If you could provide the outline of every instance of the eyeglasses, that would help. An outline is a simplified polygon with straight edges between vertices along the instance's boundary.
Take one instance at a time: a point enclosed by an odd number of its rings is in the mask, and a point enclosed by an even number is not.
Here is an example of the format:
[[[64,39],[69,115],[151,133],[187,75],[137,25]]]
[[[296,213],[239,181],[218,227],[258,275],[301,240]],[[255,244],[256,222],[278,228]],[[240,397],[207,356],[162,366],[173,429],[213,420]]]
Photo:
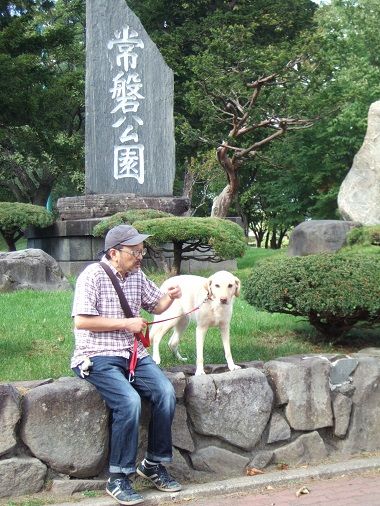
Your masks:
[[[122,252],[124,252],[129,254],[135,257],[136,258],[140,257],[144,257],[146,255],[147,251],[146,247],[141,250],[132,251],[125,249],[121,249],[120,247],[119,251]]]

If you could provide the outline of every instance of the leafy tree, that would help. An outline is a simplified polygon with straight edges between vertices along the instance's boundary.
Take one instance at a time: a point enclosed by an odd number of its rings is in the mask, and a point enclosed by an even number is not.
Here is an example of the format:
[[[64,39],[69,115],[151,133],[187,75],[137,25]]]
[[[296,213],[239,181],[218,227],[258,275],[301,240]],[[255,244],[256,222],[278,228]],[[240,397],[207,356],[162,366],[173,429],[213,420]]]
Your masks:
[[[377,49],[380,44],[380,33],[377,27],[380,14],[380,4],[375,0],[333,0],[319,8],[315,14],[316,30],[305,35],[301,43],[309,56],[310,68],[310,90],[311,98],[308,106],[311,115],[318,115],[323,110],[320,121],[311,129],[300,132],[289,140],[290,149],[286,153],[287,160],[296,169],[288,184],[302,183],[311,200],[307,215],[316,218],[337,218],[337,195],[342,181],[352,165],[353,158],[362,144],[366,130],[368,110],[371,103],[380,98],[380,61]]]
[[[28,226],[34,226],[42,228],[46,227],[52,224],[54,220],[53,214],[47,211],[44,207],[31,204],[12,202],[0,202],[0,231],[6,241],[9,251],[16,251],[16,243],[23,235]]]
[[[79,0],[63,0],[51,1],[36,0],[19,2],[3,2],[0,6],[1,29],[0,34],[0,62],[3,77],[0,84],[0,185],[13,195],[14,200],[44,205],[56,181],[75,179],[78,172],[83,172],[83,116],[84,94],[84,3]]]
[[[169,65],[175,72],[175,104],[177,163],[177,180],[176,191],[180,191],[184,172],[196,158],[203,159],[205,153],[217,148],[227,136],[226,127],[222,126],[210,103],[208,91],[226,96],[239,84],[238,90],[245,89],[245,83],[255,81],[254,76],[258,77],[278,70],[294,57],[296,52],[290,50],[300,32],[311,28],[316,4],[308,0],[275,1],[269,2],[262,0],[198,0],[191,2],[175,2],[171,0],[148,0],[144,2],[132,0],[127,3],[139,16],[147,30],[159,47]],[[204,194],[201,190],[199,197],[205,203]],[[268,112],[274,108],[268,105]],[[198,207],[196,199],[193,206]]]

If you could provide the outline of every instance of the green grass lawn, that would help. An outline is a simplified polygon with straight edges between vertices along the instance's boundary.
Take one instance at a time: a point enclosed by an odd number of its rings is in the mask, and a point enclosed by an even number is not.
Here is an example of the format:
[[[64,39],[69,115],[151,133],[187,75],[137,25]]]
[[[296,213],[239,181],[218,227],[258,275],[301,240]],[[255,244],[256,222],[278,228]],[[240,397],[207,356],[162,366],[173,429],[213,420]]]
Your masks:
[[[72,319],[70,315],[73,296],[73,291],[55,292],[20,291],[0,294],[0,381],[9,381],[54,378],[72,375],[69,364],[73,346]],[[378,335],[376,331],[355,329],[348,334],[349,343],[344,347],[321,346],[312,344],[311,340],[316,337],[316,332],[307,322],[299,318],[286,315],[257,312],[241,298],[236,298],[231,326],[231,347],[235,362],[258,360],[267,361],[277,357],[300,353],[349,352],[365,346],[371,346]],[[261,259],[270,256],[275,259],[276,255],[284,255],[283,251],[270,251],[262,249],[249,248],[244,258],[238,260],[238,268],[235,273],[242,281],[246,278],[252,265]],[[209,329],[206,339],[204,355],[206,364],[225,363],[223,351],[218,329]],[[188,364],[195,364],[195,325],[191,324],[183,337],[180,347],[181,355],[188,357]],[[162,367],[166,367],[181,364],[172,355],[167,346],[168,335],[161,342]],[[161,273],[148,273],[158,285],[165,277]]]

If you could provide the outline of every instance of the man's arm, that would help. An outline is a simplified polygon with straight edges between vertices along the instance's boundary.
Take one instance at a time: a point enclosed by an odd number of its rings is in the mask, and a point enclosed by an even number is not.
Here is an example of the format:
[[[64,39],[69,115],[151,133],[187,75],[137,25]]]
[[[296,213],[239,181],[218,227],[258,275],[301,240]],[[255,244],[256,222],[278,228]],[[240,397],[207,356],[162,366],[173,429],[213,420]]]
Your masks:
[[[160,314],[170,307],[174,300],[180,298],[182,295],[181,289],[178,285],[174,285],[167,288],[167,292],[161,297],[152,312],[154,314]]]
[[[140,317],[128,318],[109,318],[101,316],[91,315],[76,315],[74,318],[74,324],[76,329],[83,330],[88,330],[94,332],[102,332],[123,330],[135,333],[136,332],[140,332],[144,330],[146,326],[146,320]]]

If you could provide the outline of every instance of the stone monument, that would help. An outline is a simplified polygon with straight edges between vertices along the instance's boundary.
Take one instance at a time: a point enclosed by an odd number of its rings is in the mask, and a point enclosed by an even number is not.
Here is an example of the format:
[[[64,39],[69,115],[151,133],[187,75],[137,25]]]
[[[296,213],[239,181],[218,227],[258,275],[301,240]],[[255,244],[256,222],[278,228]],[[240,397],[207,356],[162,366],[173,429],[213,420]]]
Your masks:
[[[363,144],[354,159],[352,167],[348,173],[341,186],[338,196],[338,205],[340,213],[345,220],[352,220],[360,223],[363,225],[373,225],[380,224],[380,101],[376,101],[370,106],[368,116],[368,125],[366,135]]]
[[[57,206],[60,218],[53,226],[42,230],[33,229],[29,232],[28,247],[43,249],[57,260],[66,274],[75,274],[91,261],[95,260],[103,241],[92,236],[92,229],[102,218],[124,210],[147,208],[158,209],[178,215],[184,215],[191,204],[187,198],[173,196],[173,186],[175,174],[175,149],[173,108],[174,86],[173,73],[148,35],[137,16],[130,10],[125,0],[86,0],[86,84],[85,195],[58,199]]]
[[[132,193],[145,196],[165,196],[172,195],[175,172],[175,152],[173,107],[174,87],[173,72],[166,64],[156,45],[152,42],[136,15],[131,11],[124,0],[108,0],[87,0],[86,25],[86,195]]]

